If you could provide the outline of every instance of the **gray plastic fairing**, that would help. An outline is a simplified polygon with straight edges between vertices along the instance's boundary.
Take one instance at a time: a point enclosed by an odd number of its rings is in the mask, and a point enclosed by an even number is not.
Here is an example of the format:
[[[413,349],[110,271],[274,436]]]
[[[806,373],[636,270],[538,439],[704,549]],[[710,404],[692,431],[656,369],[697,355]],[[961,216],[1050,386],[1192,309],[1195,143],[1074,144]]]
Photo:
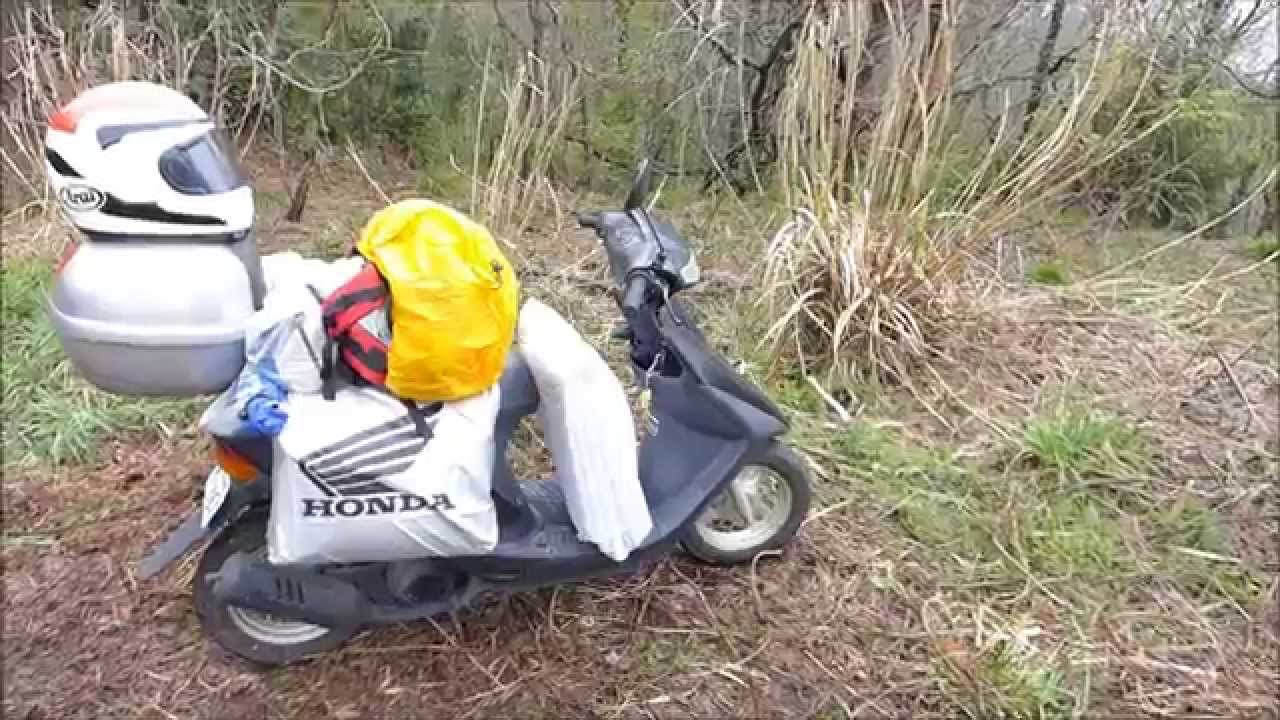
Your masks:
[[[528,536],[538,524],[538,520],[513,474],[506,456],[506,449],[521,421],[536,411],[539,401],[537,390],[528,367],[520,353],[513,349],[508,355],[506,366],[500,381],[500,407],[495,429],[495,461],[491,489],[498,515],[501,543]]]

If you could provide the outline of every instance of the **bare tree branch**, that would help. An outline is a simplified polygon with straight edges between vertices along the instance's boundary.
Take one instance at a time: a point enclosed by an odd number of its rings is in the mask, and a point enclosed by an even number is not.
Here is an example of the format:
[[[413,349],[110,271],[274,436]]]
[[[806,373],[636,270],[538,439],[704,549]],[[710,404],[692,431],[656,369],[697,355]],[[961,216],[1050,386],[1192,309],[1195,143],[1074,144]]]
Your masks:
[[[1060,34],[1066,0],[1052,0],[1053,4],[1047,30],[1041,45],[1029,97],[1025,108],[1022,131],[1024,136],[1029,132],[1043,100],[1045,88],[1054,65],[1050,62]]]
[[[1254,87],[1247,81],[1239,75],[1235,69],[1227,62],[1221,62],[1220,66],[1235,82],[1241,89],[1253,96],[1263,100],[1274,101],[1280,100],[1280,90],[1274,93],[1270,93],[1265,90],[1261,90]],[[1277,73],[1280,69],[1280,61],[1275,61],[1268,73]]]
[[[763,69],[760,65],[740,54],[732,51],[725,43],[715,36],[717,28],[713,28],[704,32],[702,38],[715,49],[727,63],[736,66],[740,65],[751,68],[758,73],[762,73]],[[704,21],[690,0],[678,0],[683,12],[681,16],[692,21],[693,26],[701,32],[704,25]]]
[[[982,34],[983,39],[976,42],[958,59],[953,67],[953,72],[959,71],[975,54],[978,50],[987,44],[987,39],[992,37],[1012,19],[1014,11],[1024,7],[1022,0],[1008,0],[1008,4],[1003,12],[993,20]]]
[[[492,6],[496,21],[498,25],[520,48],[527,55],[530,51],[529,47],[515,30],[511,27],[502,11],[499,0],[492,0]]]

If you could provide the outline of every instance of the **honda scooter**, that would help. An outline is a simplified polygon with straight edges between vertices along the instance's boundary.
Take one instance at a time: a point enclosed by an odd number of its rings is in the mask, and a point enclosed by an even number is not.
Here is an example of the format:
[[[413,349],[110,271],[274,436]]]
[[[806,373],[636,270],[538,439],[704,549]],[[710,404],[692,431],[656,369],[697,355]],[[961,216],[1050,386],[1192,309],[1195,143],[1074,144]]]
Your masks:
[[[619,564],[578,538],[557,481],[516,481],[504,453],[520,420],[536,411],[540,400],[529,370],[514,347],[501,380],[501,406],[495,430],[496,463],[491,488],[500,528],[496,549],[483,556],[434,557],[388,562],[279,566],[268,563],[266,534],[271,491],[272,442],[215,438],[216,467],[206,481],[202,506],[142,561],[139,574],[149,578],[202,542],[208,541],[193,578],[193,600],[204,632],[226,650],[262,666],[284,665],[336,648],[366,626],[422,619],[461,610],[479,599],[634,571],[682,547],[700,560],[720,564],[743,563],[786,544],[796,533],[810,506],[811,488],[804,463],[780,442],[788,427],[780,409],[711,348],[675,295],[699,281],[696,259],[673,226],[646,211],[651,175],[649,162],[642,162],[622,210],[577,214],[580,226],[594,230],[603,244],[614,279],[622,290],[619,301],[625,323],[614,336],[629,341],[635,378],[648,397],[637,467],[654,528],[642,544]]]

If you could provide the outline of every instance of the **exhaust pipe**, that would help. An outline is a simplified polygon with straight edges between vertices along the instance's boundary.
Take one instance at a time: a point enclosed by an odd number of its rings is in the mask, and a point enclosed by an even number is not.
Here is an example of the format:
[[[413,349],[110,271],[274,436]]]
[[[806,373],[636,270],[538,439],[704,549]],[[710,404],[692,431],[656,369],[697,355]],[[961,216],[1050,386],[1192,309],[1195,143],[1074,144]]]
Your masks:
[[[264,612],[280,617],[329,627],[364,623],[368,618],[368,605],[362,593],[352,584],[336,578],[301,569],[284,569],[254,560],[240,552],[226,558],[219,571],[210,577],[212,594],[218,601]]]

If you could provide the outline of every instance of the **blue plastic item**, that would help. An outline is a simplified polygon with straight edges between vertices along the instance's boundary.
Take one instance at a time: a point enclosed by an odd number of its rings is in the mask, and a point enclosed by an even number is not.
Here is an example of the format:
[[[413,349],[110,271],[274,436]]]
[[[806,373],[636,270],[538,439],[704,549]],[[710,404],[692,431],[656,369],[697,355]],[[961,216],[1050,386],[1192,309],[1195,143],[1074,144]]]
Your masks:
[[[262,397],[255,397],[250,399],[243,412],[244,420],[242,427],[246,429],[248,435],[266,437],[272,437],[279,434],[283,428],[288,418],[287,414],[280,406],[278,402]]]
[[[274,359],[269,356],[261,356],[247,363],[237,382],[234,404],[239,410],[241,425],[239,434],[254,437],[269,437],[277,435],[283,428],[289,416],[280,405],[287,398],[288,388],[279,375]]]
[[[280,433],[288,420],[287,412],[282,405],[288,397],[289,387],[281,377],[273,354],[280,346],[290,329],[290,322],[280,322],[250,344],[245,365],[233,383],[206,412],[201,422],[202,428],[218,436],[238,438],[252,438],[273,437]]]

